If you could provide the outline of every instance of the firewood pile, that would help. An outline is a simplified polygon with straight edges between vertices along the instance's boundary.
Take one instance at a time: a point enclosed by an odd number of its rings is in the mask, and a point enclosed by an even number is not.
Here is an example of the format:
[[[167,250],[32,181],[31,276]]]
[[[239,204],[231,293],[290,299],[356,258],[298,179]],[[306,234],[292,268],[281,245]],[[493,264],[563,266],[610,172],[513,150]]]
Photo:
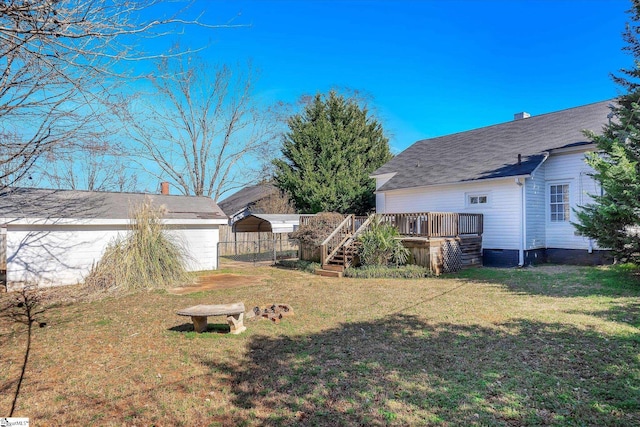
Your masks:
[[[254,307],[251,311],[246,314],[245,318],[248,320],[254,320],[269,319],[275,323],[279,323],[282,318],[294,315],[294,312],[290,305],[286,304],[271,304],[273,305],[264,308]]]

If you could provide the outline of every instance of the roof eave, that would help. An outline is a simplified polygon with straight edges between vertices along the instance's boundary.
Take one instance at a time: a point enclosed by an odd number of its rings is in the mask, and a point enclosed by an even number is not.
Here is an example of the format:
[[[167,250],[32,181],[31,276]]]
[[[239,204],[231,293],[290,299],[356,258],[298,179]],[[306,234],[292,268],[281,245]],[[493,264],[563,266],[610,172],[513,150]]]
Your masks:
[[[552,149],[548,152],[551,154],[566,154],[576,152],[580,152],[593,151],[597,148],[595,143],[587,143],[585,144],[577,145]]]
[[[390,173],[374,174],[369,175],[369,178],[374,179],[376,179],[383,178],[381,179],[388,178],[390,179],[398,173],[396,172],[388,172]]]
[[[27,218],[5,217],[0,219],[0,224],[17,225],[51,225],[70,226],[107,225],[126,226],[132,223],[130,219],[87,218]],[[169,218],[162,221],[164,225],[227,225],[227,218],[200,218],[202,219],[188,218],[183,219],[177,218]]]
[[[430,188],[455,185],[465,185],[479,183],[489,182],[501,180],[511,180],[521,178],[531,178],[531,173],[527,174],[513,175],[502,177],[488,178],[473,180],[463,181],[459,181],[443,183],[434,184],[420,185],[408,187],[397,188],[385,190],[384,189],[373,192],[376,194],[414,189],[426,188]]]

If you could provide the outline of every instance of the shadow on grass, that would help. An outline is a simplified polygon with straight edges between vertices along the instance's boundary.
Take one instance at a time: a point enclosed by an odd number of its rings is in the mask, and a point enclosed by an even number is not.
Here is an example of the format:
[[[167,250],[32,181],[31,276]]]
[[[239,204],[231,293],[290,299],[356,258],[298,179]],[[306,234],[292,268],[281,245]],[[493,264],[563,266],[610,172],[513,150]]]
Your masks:
[[[371,322],[350,323],[316,334],[296,338],[288,337],[251,336],[248,340],[245,360],[227,363],[202,357],[201,361],[213,372],[224,372],[228,375],[235,408],[227,413],[221,422],[233,425],[383,425],[387,424],[410,425],[631,425],[640,423],[640,374],[637,359],[640,343],[634,338],[604,336],[563,324],[551,324],[519,320],[486,328],[474,325],[428,324],[414,316],[398,315]]]
[[[602,318],[609,321],[627,324],[636,328],[640,328],[640,303],[637,299],[632,301],[616,302],[609,310],[578,310],[566,311],[571,314],[585,314]]]
[[[37,286],[26,286],[16,292],[14,297],[7,300],[0,309],[0,316],[9,319],[9,321],[25,325],[27,329],[24,356],[20,371],[20,375],[15,382],[15,390],[10,411],[8,413],[9,417],[13,416],[19,396],[21,392],[21,387],[24,381],[32,345],[33,325],[38,323],[38,319],[46,310],[40,306],[40,301],[41,295]],[[0,389],[3,393],[8,390],[8,385],[3,385]],[[45,322],[42,322],[39,327],[47,326]],[[9,381],[8,384],[13,385],[14,381]]]
[[[470,268],[445,277],[460,280],[467,280],[506,285],[512,291],[518,293],[562,297],[607,296],[612,297],[630,297],[640,296],[640,270],[634,266],[623,265],[600,267],[558,266],[545,265],[540,267],[512,268]]]
[[[223,324],[208,323],[207,330],[203,333],[230,333],[230,327],[227,323]],[[168,329],[169,331],[178,332],[190,332],[195,333],[193,323],[186,323],[174,326]]]

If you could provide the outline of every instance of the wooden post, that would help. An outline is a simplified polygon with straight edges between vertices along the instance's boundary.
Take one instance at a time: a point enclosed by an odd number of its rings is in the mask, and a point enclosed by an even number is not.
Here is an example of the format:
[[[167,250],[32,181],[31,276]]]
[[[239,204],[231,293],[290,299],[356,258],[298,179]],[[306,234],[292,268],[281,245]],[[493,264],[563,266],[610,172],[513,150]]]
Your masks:
[[[277,237],[275,233],[271,233],[273,234],[273,259],[275,265],[277,261]]]
[[[458,236],[459,234],[460,226],[459,228],[460,217],[458,213],[454,214],[454,236]]]
[[[0,270],[6,270],[6,261],[7,239],[7,225],[3,224],[0,228]]]

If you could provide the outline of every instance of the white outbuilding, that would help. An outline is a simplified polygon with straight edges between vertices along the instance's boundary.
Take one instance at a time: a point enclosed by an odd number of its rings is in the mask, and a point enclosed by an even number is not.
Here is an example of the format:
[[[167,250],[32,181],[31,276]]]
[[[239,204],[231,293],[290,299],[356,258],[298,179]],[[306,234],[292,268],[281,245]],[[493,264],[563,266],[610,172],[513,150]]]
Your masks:
[[[162,207],[165,212],[163,220],[166,227],[187,250],[189,257],[187,268],[191,271],[212,270],[217,268],[217,244],[219,240],[219,226],[227,223],[227,217],[211,198],[160,194],[103,192],[25,188],[9,188],[0,191],[0,279],[4,278],[7,284],[37,283],[41,286],[49,286],[73,284],[82,281],[93,265],[99,261],[107,245],[119,236],[125,235],[129,228],[131,210],[149,199],[154,206]]]

